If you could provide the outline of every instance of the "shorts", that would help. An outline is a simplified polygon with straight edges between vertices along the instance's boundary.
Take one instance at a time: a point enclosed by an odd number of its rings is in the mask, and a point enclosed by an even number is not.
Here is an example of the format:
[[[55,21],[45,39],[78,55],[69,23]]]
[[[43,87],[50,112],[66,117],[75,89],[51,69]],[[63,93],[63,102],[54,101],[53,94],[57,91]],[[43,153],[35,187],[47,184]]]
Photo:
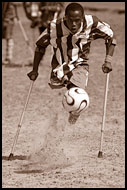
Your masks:
[[[87,86],[88,81],[89,65],[87,64],[78,65],[76,68],[69,72],[65,75],[62,81],[57,78],[54,74],[53,69],[57,67],[58,65],[58,63],[57,62],[53,60],[52,65],[52,69],[50,77],[50,81],[51,83],[50,88],[52,84],[52,87],[58,89],[56,88],[60,88],[65,87],[64,82],[65,84],[69,84],[71,83],[78,87],[85,89]]]
[[[85,89],[87,87],[88,81],[88,73],[89,73],[87,69],[88,65],[79,65],[73,70],[72,71],[72,76],[70,78],[70,82],[79,87]]]

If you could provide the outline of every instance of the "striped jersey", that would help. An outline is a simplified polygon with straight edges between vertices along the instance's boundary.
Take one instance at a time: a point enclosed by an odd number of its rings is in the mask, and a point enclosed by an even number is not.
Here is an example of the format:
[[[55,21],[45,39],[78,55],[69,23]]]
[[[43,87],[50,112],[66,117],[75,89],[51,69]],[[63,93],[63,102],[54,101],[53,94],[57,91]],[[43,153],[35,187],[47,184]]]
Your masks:
[[[54,52],[54,56],[56,59],[59,65],[61,65],[65,63],[75,65],[75,63],[82,64],[86,64],[88,59],[88,57],[90,50],[90,45],[92,41],[101,38],[105,40],[105,43],[113,44],[115,45],[116,44],[116,40],[114,36],[114,33],[110,26],[106,23],[99,20],[96,16],[90,15],[84,15],[84,17],[83,21],[79,30],[76,34],[72,34],[71,32],[66,26],[65,22],[66,22],[65,18],[63,18],[59,20],[55,20],[50,23],[48,28],[40,35],[36,42],[37,48],[42,49],[42,52],[49,44],[53,46]]]

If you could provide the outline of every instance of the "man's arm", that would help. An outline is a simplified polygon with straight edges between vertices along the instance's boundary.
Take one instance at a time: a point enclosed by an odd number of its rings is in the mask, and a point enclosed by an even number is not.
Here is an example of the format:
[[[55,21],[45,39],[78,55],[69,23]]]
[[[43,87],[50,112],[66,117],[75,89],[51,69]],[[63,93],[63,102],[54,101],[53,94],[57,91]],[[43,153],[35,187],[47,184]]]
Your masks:
[[[111,67],[112,58],[116,44],[116,38],[114,32],[108,24],[101,21],[96,17],[95,16],[93,17],[95,21],[94,26],[96,27],[94,28],[95,34],[95,38],[96,40],[96,36],[97,34],[97,38],[103,38],[105,40],[106,50],[106,54],[104,64],[102,65],[102,69],[104,73],[108,73],[108,72],[112,71],[112,65]]]
[[[108,73],[112,71],[112,65],[111,64],[112,60],[112,56],[113,56],[116,44],[116,37],[115,39],[114,34],[113,32],[113,36],[110,40],[109,39],[107,43],[105,43],[106,47],[106,55],[104,63],[102,66],[102,69],[104,73]]]
[[[38,76],[38,70],[40,62],[42,59],[45,53],[45,50],[50,43],[50,37],[48,33],[46,33],[47,29],[45,32],[44,30],[44,33],[41,34],[36,43],[36,47],[34,56],[33,65],[33,70],[29,73],[27,74],[31,81],[32,80],[36,80],[36,79]]]
[[[35,50],[34,58],[33,65],[33,70],[31,72],[27,74],[31,81],[32,80],[36,80],[36,79],[38,76],[38,70],[39,64],[44,54],[43,54],[40,52]]]

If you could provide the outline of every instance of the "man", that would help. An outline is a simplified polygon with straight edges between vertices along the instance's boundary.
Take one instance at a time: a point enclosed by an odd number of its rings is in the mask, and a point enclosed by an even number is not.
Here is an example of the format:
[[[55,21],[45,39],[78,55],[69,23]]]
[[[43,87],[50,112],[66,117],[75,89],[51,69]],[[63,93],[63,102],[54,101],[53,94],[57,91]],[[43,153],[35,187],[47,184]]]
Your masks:
[[[28,2],[23,2],[23,5],[27,18],[31,20],[32,21],[31,26],[31,28],[35,28],[37,25],[38,27],[40,35],[47,27],[49,23],[50,22],[52,21],[56,13],[57,13],[57,17],[58,19],[63,8],[63,2],[29,2],[29,5]]]
[[[57,16],[56,16],[58,19],[63,8],[63,2],[40,2],[39,6],[40,16],[40,20],[38,26],[39,26],[39,30],[40,34],[45,30],[48,25],[54,18],[56,13],[57,13]]]
[[[84,11],[82,6],[77,3],[70,3],[65,10],[65,17],[58,21],[51,22],[46,30],[41,34],[36,43],[37,47],[36,47],[34,59],[33,64],[33,69],[28,75],[29,79],[34,81],[38,76],[38,69],[40,61],[45,53],[45,50],[50,43],[54,49],[54,53],[51,64],[52,68],[49,86],[54,89],[65,87],[69,89],[75,86],[85,89],[87,85],[89,68],[88,61],[88,56],[90,51],[90,47],[91,41],[102,37],[105,41],[106,49],[106,54],[104,64],[102,65],[102,69],[104,73],[108,73],[112,71],[111,61],[114,52],[114,48],[116,44],[116,40],[114,36],[114,32],[112,30],[109,25],[99,20],[96,16],[88,15],[84,15]],[[80,116],[73,113],[70,113],[68,121],[73,125]]]
[[[13,39],[13,31],[14,25],[16,18],[16,4],[13,2],[2,2],[2,39],[5,39],[6,41],[6,52],[5,59],[3,63],[4,64],[10,64],[12,63],[13,55],[14,42]]]

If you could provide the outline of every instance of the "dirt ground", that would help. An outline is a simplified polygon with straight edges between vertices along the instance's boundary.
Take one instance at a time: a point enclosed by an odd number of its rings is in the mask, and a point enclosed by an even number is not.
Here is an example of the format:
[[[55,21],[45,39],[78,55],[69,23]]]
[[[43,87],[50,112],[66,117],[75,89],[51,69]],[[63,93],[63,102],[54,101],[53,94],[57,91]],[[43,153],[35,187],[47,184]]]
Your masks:
[[[30,85],[30,81],[27,76],[27,72],[31,71],[32,67],[22,66],[28,63],[31,56],[24,39],[18,23],[14,27],[14,38],[15,44],[14,57],[15,67],[2,66],[2,157],[2,187],[5,188],[78,188],[125,188],[125,14],[115,11],[122,7],[124,11],[124,3],[115,3],[116,7],[109,2],[107,5],[108,11],[90,11],[91,14],[94,14],[104,21],[110,24],[116,33],[117,39],[117,45],[112,62],[113,70],[110,75],[105,128],[103,143],[103,158],[98,158],[98,154],[100,146],[100,142],[102,118],[104,94],[105,75],[101,69],[105,55],[105,46],[103,40],[97,40],[92,43],[89,63],[90,67],[89,80],[87,89],[90,99],[90,103],[89,107],[80,117],[75,125],[69,125],[68,120],[68,114],[62,106],[61,102],[65,89],[59,90],[50,90],[48,83],[50,73],[51,47],[47,49],[46,54],[39,68],[39,77],[34,83],[27,109],[25,113],[22,125],[14,153],[15,160],[9,161],[6,159],[10,153],[21,115],[26,99]],[[38,38],[38,31],[36,28],[33,32],[30,28],[30,21],[26,19],[22,7],[18,7],[18,12],[26,32],[30,41],[31,46],[34,50],[33,42]],[[2,44],[2,59],[4,59],[5,53],[5,42],[3,39]],[[95,2],[93,6],[98,6]]]

